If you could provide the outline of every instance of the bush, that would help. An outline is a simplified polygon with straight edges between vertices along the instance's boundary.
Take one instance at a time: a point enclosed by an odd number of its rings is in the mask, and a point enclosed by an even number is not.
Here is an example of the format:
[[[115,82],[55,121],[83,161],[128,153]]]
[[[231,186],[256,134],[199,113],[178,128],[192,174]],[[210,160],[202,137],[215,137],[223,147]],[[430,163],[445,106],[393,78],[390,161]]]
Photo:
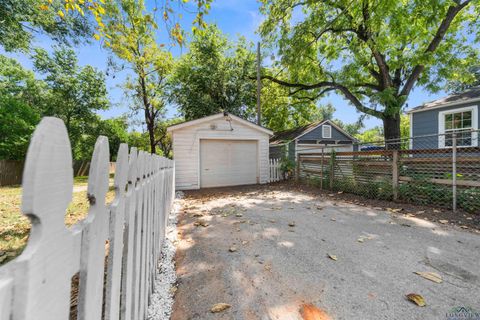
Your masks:
[[[296,165],[295,161],[288,159],[290,158],[284,157],[280,160],[280,169],[285,179],[287,179],[293,176],[295,171]]]
[[[469,189],[465,189],[460,191],[458,195],[458,203],[460,207],[466,211],[471,213],[475,213],[479,214],[480,212],[480,189],[478,188],[471,188]]]
[[[451,188],[449,187],[427,182],[410,182],[406,183],[400,184],[399,189],[399,196],[401,200],[418,204],[427,205],[438,205],[447,207],[451,207],[452,205],[453,196]]]

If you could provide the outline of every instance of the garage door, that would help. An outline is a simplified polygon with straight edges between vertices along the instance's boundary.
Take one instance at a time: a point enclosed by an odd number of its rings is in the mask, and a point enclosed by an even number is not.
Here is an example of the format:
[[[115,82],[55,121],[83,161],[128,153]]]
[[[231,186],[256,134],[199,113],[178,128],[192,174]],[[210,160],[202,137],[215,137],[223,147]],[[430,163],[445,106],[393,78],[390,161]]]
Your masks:
[[[253,184],[257,183],[257,142],[249,140],[200,140],[200,183],[202,188],[209,187],[229,186],[238,185]]]

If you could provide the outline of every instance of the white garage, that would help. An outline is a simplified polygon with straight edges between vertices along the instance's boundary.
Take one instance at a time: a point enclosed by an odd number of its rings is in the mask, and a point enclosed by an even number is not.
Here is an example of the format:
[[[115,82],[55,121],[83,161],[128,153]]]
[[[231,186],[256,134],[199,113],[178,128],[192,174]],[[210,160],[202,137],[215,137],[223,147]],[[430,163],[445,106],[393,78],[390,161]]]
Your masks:
[[[269,174],[269,139],[273,132],[246,120],[227,113],[220,113],[214,115],[174,125],[167,129],[172,135],[175,168],[176,190],[183,190],[228,186],[255,184],[268,182]]]

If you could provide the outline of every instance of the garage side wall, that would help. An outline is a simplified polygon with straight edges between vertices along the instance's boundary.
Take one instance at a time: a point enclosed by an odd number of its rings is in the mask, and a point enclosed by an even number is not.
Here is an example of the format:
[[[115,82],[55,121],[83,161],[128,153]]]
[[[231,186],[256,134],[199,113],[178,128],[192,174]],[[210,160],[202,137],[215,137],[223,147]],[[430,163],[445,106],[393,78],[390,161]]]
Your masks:
[[[176,190],[191,190],[200,188],[199,180],[200,160],[200,145],[199,140],[204,139],[246,140],[257,140],[258,146],[258,177],[259,183],[267,183],[269,178],[269,135],[235,120],[232,121],[233,131],[230,131],[230,124],[223,119],[212,120],[172,131],[173,139],[173,153],[175,162],[176,176]]]

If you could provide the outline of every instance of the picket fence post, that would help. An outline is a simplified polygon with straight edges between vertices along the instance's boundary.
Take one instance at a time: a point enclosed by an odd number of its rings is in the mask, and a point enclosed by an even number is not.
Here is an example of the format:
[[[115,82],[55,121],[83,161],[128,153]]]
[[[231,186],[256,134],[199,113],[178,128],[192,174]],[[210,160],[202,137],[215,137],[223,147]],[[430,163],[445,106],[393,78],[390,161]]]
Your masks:
[[[96,142],[90,168],[87,189],[88,213],[85,219],[70,228],[65,227],[64,216],[73,194],[73,176],[71,146],[64,123],[58,118],[43,118],[34,133],[27,154],[23,177],[22,211],[32,222],[31,232],[26,248],[19,257],[0,267],[0,320],[34,319],[38,320],[69,319],[70,312],[72,276],[78,275],[77,319],[88,320],[112,319],[133,320],[146,319],[149,301],[154,289],[155,279],[165,233],[166,222],[174,197],[174,166],[171,160],[131,148],[129,152],[127,144],[121,144],[118,152],[113,186],[115,193],[113,202],[107,206],[106,197],[109,187],[109,153],[108,138],[100,136]]]

